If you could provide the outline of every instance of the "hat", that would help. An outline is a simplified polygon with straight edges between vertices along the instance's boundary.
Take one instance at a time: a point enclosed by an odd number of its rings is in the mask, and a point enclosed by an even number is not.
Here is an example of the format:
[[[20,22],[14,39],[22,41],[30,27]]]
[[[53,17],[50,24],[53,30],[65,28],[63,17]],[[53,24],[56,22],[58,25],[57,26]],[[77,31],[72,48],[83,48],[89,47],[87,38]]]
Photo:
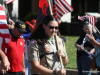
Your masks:
[[[34,19],[30,21],[34,22],[32,23],[36,23],[36,20]]]
[[[35,27],[28,21],[25,22],[32,27],[34,30]]]
[[[32,22],[26,21],[26,23],[32,27],[34,29],[36,27],[32,25],[32,23],[36,23],[36,20],[34,19],[32,20],[30,21]]]
[[[24,22],[22,21],[17,21],[15,24],[15,26],[19,31],[25,33],[23,32],[28,32],[26,30],[26,26]]]

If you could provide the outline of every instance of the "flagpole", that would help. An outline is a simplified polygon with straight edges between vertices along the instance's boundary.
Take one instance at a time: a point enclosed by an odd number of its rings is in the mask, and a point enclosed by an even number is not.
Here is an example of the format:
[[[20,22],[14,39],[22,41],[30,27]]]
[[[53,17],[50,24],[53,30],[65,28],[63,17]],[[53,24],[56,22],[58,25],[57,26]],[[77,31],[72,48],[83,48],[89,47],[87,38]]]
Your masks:
[[[10,19],[8,10],[7,3],[6,6],[8,17]]]
[[[51,5],[50,0],[48,0],[50,10],[50,14],[53,15]]]
[[[57,36],[57,34],[54,35],[55,39],[57,48],[58,51],[59,48]],[[50,0],[48,0],[50,10],[50,14],[53,15],[51,5]],[[58,58],[60,58],[61,68],[62,69],[63,69],[63,65],[61,56]]]

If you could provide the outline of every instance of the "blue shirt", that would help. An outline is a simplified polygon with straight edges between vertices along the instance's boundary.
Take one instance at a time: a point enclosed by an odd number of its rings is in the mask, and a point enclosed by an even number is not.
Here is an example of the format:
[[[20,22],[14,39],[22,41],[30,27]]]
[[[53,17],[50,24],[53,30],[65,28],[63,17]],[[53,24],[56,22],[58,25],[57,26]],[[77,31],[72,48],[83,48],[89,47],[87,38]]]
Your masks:
[[[23,38],[28,39],[30,37],[31,33],[30,31],[27,31],[27,33],[22,34]]]

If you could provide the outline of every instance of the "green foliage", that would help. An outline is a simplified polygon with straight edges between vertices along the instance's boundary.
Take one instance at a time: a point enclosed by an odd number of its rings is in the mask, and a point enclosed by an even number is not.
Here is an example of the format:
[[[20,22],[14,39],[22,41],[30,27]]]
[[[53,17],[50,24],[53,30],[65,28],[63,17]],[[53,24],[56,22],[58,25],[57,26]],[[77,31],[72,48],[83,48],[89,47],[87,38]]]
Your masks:
[[[29,13],[29,14],[25,16],[24,21],[31,21],[32,19],[36,19],[37,17],[37,13],[32,14],[34,13]]]
[[[29,13],[29,14],[25,16],[24,21],[24,22],[29,21],[31,21],[33,19],[37,19],[37,13],[32,14],[34,13]],[[29,26],[26,22],[26,30],[29,30]]]
[[[68,35],[69,34],[70,24],[66,22],[61,22],[61,24],[59,26],[59,30],[62,36],[63,35]]]
[[[36,18],[37,20],[37,13],[35,13],[33,15],[35,20]]]

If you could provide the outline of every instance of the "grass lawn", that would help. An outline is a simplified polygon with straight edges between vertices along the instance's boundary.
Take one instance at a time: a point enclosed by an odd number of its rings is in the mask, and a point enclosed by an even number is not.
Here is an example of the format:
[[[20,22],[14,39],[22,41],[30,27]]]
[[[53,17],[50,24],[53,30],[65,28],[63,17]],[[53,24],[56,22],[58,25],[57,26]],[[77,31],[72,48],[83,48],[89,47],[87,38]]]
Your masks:
[[[77,50],[74,45],[77,40],[78,40],[79,36],[63,36],[66,37],[67,42],[65,43],[66,47],[66,51],[68,56],[69,61],[68,66],[67,64],[65,68],[70,69],[77,69],[76,58],[76,52]]]

